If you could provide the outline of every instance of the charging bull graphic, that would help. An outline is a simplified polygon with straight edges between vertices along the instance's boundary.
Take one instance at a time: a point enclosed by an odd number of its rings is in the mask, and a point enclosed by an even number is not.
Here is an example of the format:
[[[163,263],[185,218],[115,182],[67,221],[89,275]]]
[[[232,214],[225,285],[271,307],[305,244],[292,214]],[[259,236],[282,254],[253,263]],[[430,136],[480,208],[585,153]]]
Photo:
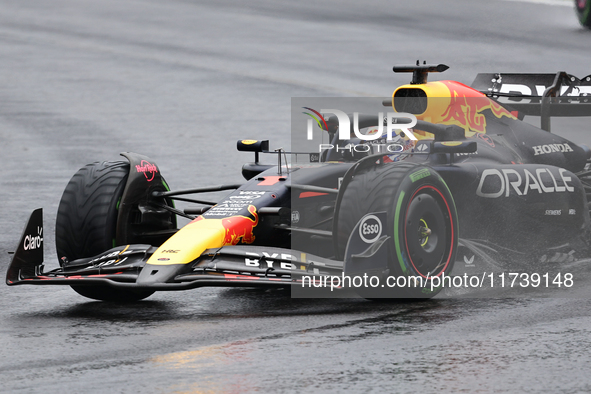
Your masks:
[[[486,133],[486,127],[487,125],[486,118],[483,112],[488,109],[496,118],[506,117],[514,119],[515,117],[503,107],[490,99],[483,94],[461,84],[450,81],[439,81],[446,85],[450,92],[450,96],[451,100],[447,109],[440,120],[441,124],[455,124],[464,128],[467,132],[474,131],[481,133]]]
[[[455,81],[435,81],[419,87],[429,98],[424,112],[416,115],[417,119],[439,124],[456,125],[465,129],[466,136],[470,137],[477,133],[487,133],[487,117],[517,119],[514,115],[499,104],[492,100],[482,93]],[[412,90],[417,89],[413,84]]]
[[[242,239],[242,243],[250,244],[254,242],[255,238],[253,231],[259,222],[258,214],[254,205],[248,205],[248,211],[254,218],[254,220],[248,217],[239,215],[229,217],[221,219],[222,225],[226,230],[223,245],[237,245]]]
[[[224,232],[223,239],[220,246],[231,245],[236,245],[240,242],[250,244],[254,242],[255,238],[253,233],[254,229],[259,223],[259,218],[255,205],[249,205],[247,209],[254,219],[246,216],[238,215],[231,216],[219,219],[211,219],[200,216],[191,223],[208,222],[213,222],[222,227]]]

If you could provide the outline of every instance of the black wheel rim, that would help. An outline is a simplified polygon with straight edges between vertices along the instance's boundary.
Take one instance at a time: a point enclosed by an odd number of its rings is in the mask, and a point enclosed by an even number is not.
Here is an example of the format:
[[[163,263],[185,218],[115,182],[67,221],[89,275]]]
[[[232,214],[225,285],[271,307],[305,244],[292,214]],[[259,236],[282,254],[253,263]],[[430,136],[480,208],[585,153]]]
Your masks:
[[[442,194],[432,186],[422,188],[413,195],[408,203],[405,217],[404,232],[406,251],[414,270],[423,277],[436,276],[443,272],[449,263],[451,253],[453,233],[452,224],[448,213],[447,204]]]

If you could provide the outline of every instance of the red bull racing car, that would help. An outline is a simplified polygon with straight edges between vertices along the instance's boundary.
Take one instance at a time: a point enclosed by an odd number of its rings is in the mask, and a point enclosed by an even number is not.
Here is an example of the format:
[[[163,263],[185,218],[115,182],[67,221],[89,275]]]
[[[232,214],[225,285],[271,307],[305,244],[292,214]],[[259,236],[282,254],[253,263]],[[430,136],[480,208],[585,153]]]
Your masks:
[[[238,151],[254,152],[255,161],[242,167],[246,183],[171,191],[153,160],[135,153],[122,153],[126,161],[94,163],[83,167],[72,177],[63,194],[57,215],[56,242],[60,268],[44,270],[42,210],[33,211],[7,272],[7,285],[68,285],[81,295],[97,300],[128,301],[143,299],[156,291],[183,290],[206,286],[257,286],[301,289],[305,285],[326,283],[326,278],[344,278],[335,287],[348,288],[345,277],[376,279],[356,289],[357,293],[367,298],[396,297],[427,298],[439,293],[441,286],[432,286],[435,280],[452,273],[456,259],[465,261],[467,267],[476,260],[510,261],[516,258],[546,265],[575,256],[589,257],[591,240],[588,201],[591,188],[590,149],[549,132],[552,116],[586,116],[590,114],[591,76],[580,79],[562,72],[555,74],[479,74],[471,87],[454,81],[427,82],[428,73],[446,71],[447,65],[394,66],[394,71],[412,73],[412,83],[398,87],[384,105],[390,107],[388,116],[354,114],[352,124],[343,123],[342,113],[327,117],[328,110],[317,111],[306,106],[306,114],[315,120],[329,141],[308,152],[270,152],[268,141],[238,140]],[[186,195],[224,191],[229,194],[218,201],[207,201]],[[383,286],[387,277],[408,278],[412,286]],[[541,129],[522,120],[527,115],[541,116]],[[195,202],[195,208],[176,209],[173,201]],[[259,154],[272,154],[274,164],[259,163]],[[177,230],[177,215],[192,219],[188,224]],[[307,162],[287,161],[287,156],[308,158]],[[392,126],[399,113],[407,121]]]

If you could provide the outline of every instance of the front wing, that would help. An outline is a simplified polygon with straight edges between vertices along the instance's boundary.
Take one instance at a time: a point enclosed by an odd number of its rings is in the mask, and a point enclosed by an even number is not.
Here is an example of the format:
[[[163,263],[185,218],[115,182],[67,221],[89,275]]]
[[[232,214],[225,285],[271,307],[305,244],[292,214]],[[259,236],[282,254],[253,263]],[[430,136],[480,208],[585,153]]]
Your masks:
[[[303,275],[313,278],[329,275],[341,275],[343,268],[342,262],[327,259],[288,249],[251,246],[227,246],[216,249],[208,249],[193,263],[164,266],[147,264],[147,260],[156,248],[149,245],[127,245],[112,249],[97,257],[66,262],[62,267],[45,272],[43,262],[10,270],[6,280],[8,285],[30,284],[35,285],[68,285],[109,286],[121,288],[148,289],[157,291],[184,290],[205,286],[222,286],[226,287],[239,286],[266,286],[283,287],[301,284]]]
[[[119,288],[159,291],[190,289],[205,286],[283,287],[324,282],[330,277],[368,272],[379,274],[387,273],[386,236],[382,236],[379,241],[372,244],[363,243],[359,237],[359,222],[350,237],[344,262],[309,254],[294,249],[246,245],[231,245],[205,250],[196,260],[181,264],[156,264],[147,262],[157,249],[151,245],[137,244],[115,247],[97,256],[69,261],[62,261],[59,268],[45,271],[43,253],[43,231],[42,210],[38,209],[32,213],[11,263],[7,271],[6,282],[9,286],[26,284],[37,285],[105,286]],[[370,213],[374,217],[382,215],[385,222],[385,213]]]

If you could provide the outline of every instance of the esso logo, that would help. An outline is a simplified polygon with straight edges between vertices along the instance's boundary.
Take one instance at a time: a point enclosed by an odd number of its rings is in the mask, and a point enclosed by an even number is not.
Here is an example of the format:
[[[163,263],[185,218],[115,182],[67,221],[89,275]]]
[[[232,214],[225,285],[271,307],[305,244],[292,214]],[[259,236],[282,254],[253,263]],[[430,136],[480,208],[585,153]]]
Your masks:
[[[374,215],[367,215],[362,221],[359,227],[359,233],[360,237],[364,242],[369,243],[373,243],[377,241],[380,237],[382,232],[382,224],[378,217]]]

